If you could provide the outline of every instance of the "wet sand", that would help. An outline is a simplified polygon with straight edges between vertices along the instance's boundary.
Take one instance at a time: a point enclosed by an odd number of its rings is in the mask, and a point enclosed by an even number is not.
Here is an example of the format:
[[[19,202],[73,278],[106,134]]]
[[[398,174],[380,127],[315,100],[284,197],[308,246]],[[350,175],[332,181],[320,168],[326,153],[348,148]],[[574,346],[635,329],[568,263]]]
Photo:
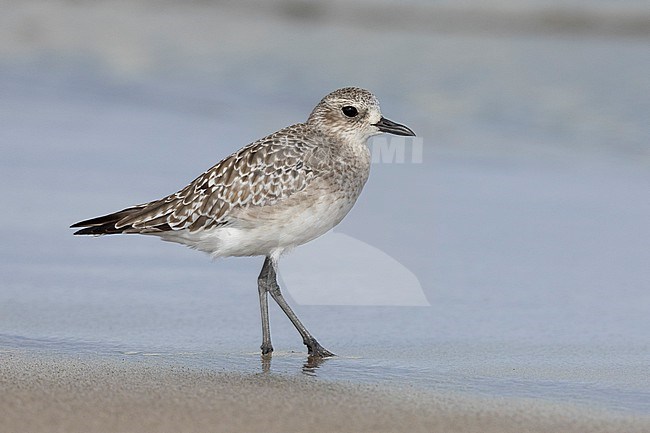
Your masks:
[[[3,353],[0,365],[0,431],[7,432],[194,432],[218,431],[239,432],[263,431],[268,432],[372,432],[549,432],[641,432],[650,430],[650,419],[535,400],[459,396],[407,388],[398,389],[377,385],[326,382],[298,372],[296,376],[276,375],[272,370],[254,375],[194,369],[167,364],[135,362],[116,358],[53,356],[16,351]]]

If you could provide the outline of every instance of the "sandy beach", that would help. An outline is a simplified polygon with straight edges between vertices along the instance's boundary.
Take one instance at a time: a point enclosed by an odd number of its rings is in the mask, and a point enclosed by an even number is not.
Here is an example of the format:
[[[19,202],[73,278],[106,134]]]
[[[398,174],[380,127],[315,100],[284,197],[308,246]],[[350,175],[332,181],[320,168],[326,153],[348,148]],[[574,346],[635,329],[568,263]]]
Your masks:
[[[416,389],[322,381],[308,375],[288,376],[274,374],[272,370],[255,374],[242,374],[193,369],[167,363],[137,362],[114,358],[87,358],[42,355],[23,351],[3,353],[0,365],[0,430],[5,433],[18,432],[248,432],[254,431],[277,432],[484,432],[647,432],[650,428],[650,420],[626,415],[586,410],[573,406],[529,400],[465,397]]]

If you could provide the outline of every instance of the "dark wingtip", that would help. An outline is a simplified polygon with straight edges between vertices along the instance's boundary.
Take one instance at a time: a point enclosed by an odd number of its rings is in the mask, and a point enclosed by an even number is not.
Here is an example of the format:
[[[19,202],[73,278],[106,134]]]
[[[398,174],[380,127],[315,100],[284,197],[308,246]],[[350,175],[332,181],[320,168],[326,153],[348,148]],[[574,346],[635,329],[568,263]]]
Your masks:
[[[78,230],[73,233],[73,235],[89,235],[93,233],[90,233],[90,231],[91,228],[83,228],[85,229]],[[72,229],[75,226],[71,226]]]
[[[91,235],[96,236],[110,234],[116,234],[123,233],[123,229],[116,229],[113,224],[105,224],[107,225],[87,227],[81,229],[74,232],[73,235]]]
[[[122,218],[142,209],[143,206],[135,206],[113,213],[85,220],[72,224],[69,228],[82,228],[72,234],[76,235],[90,235],[113,234],[122,233],[124,229],[116,229],[115,224]]]

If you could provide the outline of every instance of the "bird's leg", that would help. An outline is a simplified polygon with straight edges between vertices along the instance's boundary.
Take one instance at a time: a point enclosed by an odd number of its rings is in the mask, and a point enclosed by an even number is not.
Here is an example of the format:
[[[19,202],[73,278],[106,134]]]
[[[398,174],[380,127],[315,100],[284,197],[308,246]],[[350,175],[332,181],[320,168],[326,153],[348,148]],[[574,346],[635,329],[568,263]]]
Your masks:
[[[262,336],[263,338],[262,345],[260,346],[263,356],[270,355],[273,350],[270,334],[268,303],[268,298],[269,286],[268,282],[269,278],[269,269],[273,268],[270,257],[267,257],[264,262],[262,269],[258,278],[258,287],[262,325]]]
[[[280,288],[277,282],[276,264],[268,256],[265,262],[265,268],[268,262],[270,264],[269,268],[267,281],[268,285],[268,291],[272,297],[291,321],[303,339],[304,344],[307,346],[309,355],[316,357],[325,357],[336,356],[333,353],[323,348],[300,321],[282,295]]]

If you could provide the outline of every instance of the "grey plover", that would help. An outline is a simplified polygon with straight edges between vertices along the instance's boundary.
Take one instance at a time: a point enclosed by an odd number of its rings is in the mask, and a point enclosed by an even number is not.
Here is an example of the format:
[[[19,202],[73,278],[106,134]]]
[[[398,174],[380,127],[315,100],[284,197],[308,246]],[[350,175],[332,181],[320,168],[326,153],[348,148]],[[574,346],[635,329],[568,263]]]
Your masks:
[[[98,235],[128,233],[152,235],[208,253],[214,258],[232,256],[265,256],[264,262],[258,278],[258,286],[262,326],[262,355],[273,352],[270,334],[267,294],[271,295],[299,332],[310,355],[318,357],[334,356],[323,348],[300,321],[283,297],[276,279],[278,260],[283,252],[321,236],[339,223],[354,205],[369,175],[371,157],[366,143],[370,137],[383,132],[406,136],[415,135],[411,129],[382,117],[377,97],[365,89],[346,86],[323,97],[305,122],[287,127],[247,145],[210,168],[181,190],[161,199],[137,205],[106,215],[72,224],[71,228],[80,228],[74,235]]]

